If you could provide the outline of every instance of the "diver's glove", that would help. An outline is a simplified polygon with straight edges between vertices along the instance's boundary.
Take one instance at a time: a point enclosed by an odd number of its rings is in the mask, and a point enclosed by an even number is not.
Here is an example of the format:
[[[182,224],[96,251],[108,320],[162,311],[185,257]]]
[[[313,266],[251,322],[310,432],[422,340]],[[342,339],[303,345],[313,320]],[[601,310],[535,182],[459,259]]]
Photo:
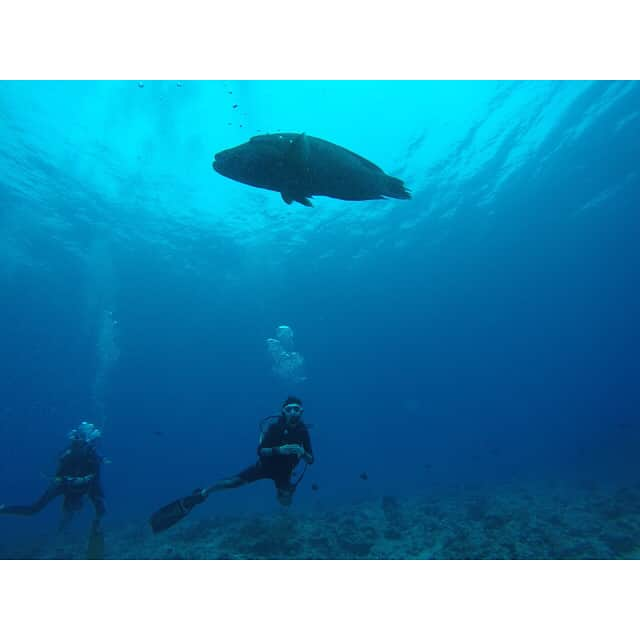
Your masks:
[[[79,477],[65,476],[61,479],[66,486],[77,488],[82,487],[90,483],[93,478],[94,478],[94,474],[87,474],[89,475]]]
[[[298,458],[304,455],[305,452],[303,447],[299,445],[293,444],[289,444],[287,445],[283,445],[278,448],[278,452],[282,455],[296,455]]]

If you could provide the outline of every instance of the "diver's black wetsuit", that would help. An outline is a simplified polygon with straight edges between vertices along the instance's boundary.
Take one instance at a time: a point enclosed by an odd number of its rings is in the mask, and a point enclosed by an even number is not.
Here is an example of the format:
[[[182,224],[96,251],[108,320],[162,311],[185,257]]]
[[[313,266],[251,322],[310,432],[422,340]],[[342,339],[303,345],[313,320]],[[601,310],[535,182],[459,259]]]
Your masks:
[[[289,504],[296,487],[291,481],[291,475],[299,460],[296,455],[263,455],[262,450],[268,448],[274,448],[289,444],[301,445],[311,457],[309,464],[313,463],[313,453],[308,430],[305,424],[300,420],[294,424],[287,424],[285,418],[280,416],[276,422],[272,423],[263,436],[257,450],[259,460],[236,475],[223,481],[217,485],[216,489],[222,489],[233,488],[262,479],[269,479],[273,480],[278,492],[278,499],[284,504]]]
[[[92,502],[96,513],[96,519],[100,519],[105,514],[104,495],[100,480],[100,465],[102,458],[91,444],[79,442],[73,442],[69,448],[63,452],[59,460],[58,466],[54,480],[40,498],[30,505],[3,506],[0,510],[0,514],[29,516],[38,513],[57,496],[64,495],[63,511],[66,516],[70,516],[73,512],[81,509],[83,495],[88,495]],[[85,478],[89,476],[93,476],[81,485],[74,485],[70,479]]]

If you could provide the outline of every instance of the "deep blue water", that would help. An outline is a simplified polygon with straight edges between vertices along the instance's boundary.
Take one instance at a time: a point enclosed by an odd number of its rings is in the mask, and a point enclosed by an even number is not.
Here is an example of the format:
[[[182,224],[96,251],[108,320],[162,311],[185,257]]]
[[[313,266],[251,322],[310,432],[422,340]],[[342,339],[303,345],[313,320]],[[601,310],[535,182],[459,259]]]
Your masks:
[[[162,503],[253,463],[260,418],[275,412],[289,392],[304,398],[317,460],[298,489],[294,510],[319,498],[309,488],[314,481],[327,504],[386,494],[413,496],[444,486],[529,481],[638,483],[640,323],[640,84],[627,82],[156,82],[0,83],[0,502],[29,502],[42,491],[69,430],[83,418],[105,428],[101,449],[112,461],[103,474],[111,521],[144,517]],[[348,203],[317,196],[313,209],[283,203],[279,195],[229,181],[210,169],[214,153],[262,131],[305,131],[356,151],[407,183],[414,199]],[[272,373],[265,342],[281,323],[291,325],[309,379],[288,385]],[[208,513],[273,511],[277,508],[270,482],[218,495],[201,508]],[[35,519],[3,519],[0,540],[24,531],[49,531],[60,507],[52,506]]]

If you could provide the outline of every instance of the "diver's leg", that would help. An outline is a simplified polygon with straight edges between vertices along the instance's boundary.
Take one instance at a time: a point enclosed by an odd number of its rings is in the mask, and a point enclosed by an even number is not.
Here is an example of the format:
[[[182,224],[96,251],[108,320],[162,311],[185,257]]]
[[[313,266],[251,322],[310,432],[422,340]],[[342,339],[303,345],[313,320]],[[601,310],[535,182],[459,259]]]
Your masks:
[[[205,490],[207,494],[218,491],[236,488],[252,482],[256,481],[265,477],[260,463],[258,462],[235,475],[222,480],[209,487]]]
[[[94,523],[100,523],[106,512],[104,501],[104,493],[100,484],[95,482],[90,488],[88,494],[91,501],[94,507],[95,513]]]
[[[73,517],[74,510],[70,508],[65,501],[62,511],[60,520],[58,525],[57,534],[63,537],[68,533]]]
[[[63,503],[62,511],[60,519],[53,542],[54,548],[54,557],[57,559],[69,559],[69,555],[64,548],[70,528],[73,517],[74,510],[69,505],[66,499]]]
[[[248,482],[239,475],[236,475],[222,480],[207,488],[207,493],[211,493],[224,490],[236,488],[242,486]]]
[[[56,558],[64,558],[68,557],[64,550],[64,546],[67,541],[68,536],[70,532],[70,528],[74,513],[82,509],[83,500],[82,499],[82,494],[71,493],[67,493],[64,497],[61,516],[56,533],[54,541]]]
[[[104,494],[102,488],[99,483],[94,483],[89,490],[89,497],[95,509],[95,516],[90,529],[87,551],[87,559],[104,559],[104,533],[102,527],[102,519],[106,512],[104,501]]]
[[[48,488],[32,505],[26,505],[4,506],[0,509],[0,514],[30,516],[39,512],[50,502],[56,497],[62,493],[62,487],[57,484],[51,484]]]
[[[274,482],[277,492],[277,499],[280,505],[287,507],[291,505],[296,486],[290,482],[290,477],[288,476],[285,478],[274,478]]]

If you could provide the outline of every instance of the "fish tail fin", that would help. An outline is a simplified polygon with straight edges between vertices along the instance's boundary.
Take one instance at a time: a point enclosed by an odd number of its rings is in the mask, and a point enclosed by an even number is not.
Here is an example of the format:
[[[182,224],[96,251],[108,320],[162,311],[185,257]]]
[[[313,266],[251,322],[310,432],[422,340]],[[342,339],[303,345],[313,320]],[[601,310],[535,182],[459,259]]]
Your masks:
[[[411,199],[411,194],[409,190],[405,187],[403,181],[397,178],[391,177],[389,175],[387,182],[387,188],[384,195],[388,197],[400,199]]]

